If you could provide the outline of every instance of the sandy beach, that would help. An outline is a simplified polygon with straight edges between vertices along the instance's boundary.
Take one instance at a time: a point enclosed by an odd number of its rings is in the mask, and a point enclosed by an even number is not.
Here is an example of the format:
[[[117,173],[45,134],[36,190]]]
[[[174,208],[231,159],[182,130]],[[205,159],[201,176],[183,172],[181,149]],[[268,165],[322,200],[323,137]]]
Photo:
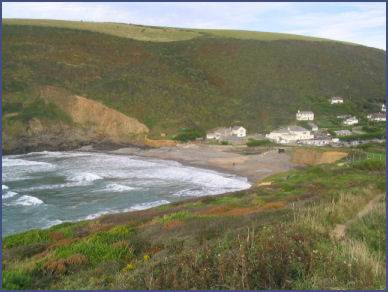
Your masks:
[[[150,149],[143,149],[132,147],[121,148],[116,150],[110,151],[110,153],[134,155],[145,157],[149,157],[161,159],[174,160],[188,165],[216,170],[231,173],[242,176],[247,177],[249,181],[254,183],[268,176],[294,168],[296,166],[291,161],[291,157],[287,152],[283,153],[278,153],[277,149],[258,151],[254,153],[247,153],[247,147],[244,145],[235,146],[231,145],[221,145],[187,144],[182,144],[175,147],[166,147]]]

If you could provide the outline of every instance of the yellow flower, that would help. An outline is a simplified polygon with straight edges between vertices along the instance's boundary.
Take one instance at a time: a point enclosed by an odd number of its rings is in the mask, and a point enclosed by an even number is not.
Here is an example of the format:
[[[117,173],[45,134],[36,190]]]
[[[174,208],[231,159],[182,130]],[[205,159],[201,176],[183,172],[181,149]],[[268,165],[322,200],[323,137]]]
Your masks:
[[[144,261],[146,261],[150,260],[150,256],[148,255],[144,255],[143,257]]]
[[[128,271],[136,269],[135,268],[135,264],[131,263],[128,263],[125,269]]]

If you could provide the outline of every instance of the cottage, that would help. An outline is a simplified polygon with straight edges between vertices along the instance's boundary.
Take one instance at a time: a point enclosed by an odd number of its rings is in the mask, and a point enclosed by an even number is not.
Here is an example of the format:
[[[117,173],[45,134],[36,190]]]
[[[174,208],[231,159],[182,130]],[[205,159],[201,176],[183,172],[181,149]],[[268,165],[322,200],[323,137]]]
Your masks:
[[[243,127],[239,126],[235,126],[233,127],[228,127],[230,128],[225,127],[221,127],[214,129],[207,133],[206,138],[209,140],[226,140],[226,139],[235,137],[242,138],[246,136],[246,129]]]
[[[358,120],[357,118],[353,116],[354,117],[350,117],[343,121],[345,122],[342,122],[346,125],[354,125],[358,124]]]
[[[336,96],[332,96],[334,97],[331,97],[330,103],[333,104],[342,104],[344,102],[342,97]]]
[[[352,135],[352,132],[346,129],[344,130],[342,130],[334,131],[337,137],[338,136],[348,136]]]
[[[377,122],[384,121],[385,123],[386,119],[386,115],[383,113],[373,113],[375,114],[371,114],[367,115],[367,119],[371,121],[375,121]]]
[[[308,123],[308,124],[311,130],[311,131],[315,132],[318,131],[318,126],[315,124],[311,122]]]
[[[299,109],[296,115],[296,119],[299,121],[315,120],[314,119],[314,113],[311,111],[301,111]]]
[[[232,126],[231,132],[232,130],[232,135],[234,135],[240,138],[246,137],[246,129],[244,127],[240,126],[234,126],[233,128]]]
[[[219,140],[229,136],[231,136],[231,132],[230,128],[219,127],[219,128],[214,129],[207,133],[206,138],[209,140]]]
[[[314,137],[310,132],[310,131],[302,127],[296,126],[290,126],[288,127],[273,131],[265,136],[267,137],[267,138],[278,143],[286,144],[303,140],[313,139]]]
[[[384,104],[382,104],[381,109],[382,112],[386,112],[386,105]]]

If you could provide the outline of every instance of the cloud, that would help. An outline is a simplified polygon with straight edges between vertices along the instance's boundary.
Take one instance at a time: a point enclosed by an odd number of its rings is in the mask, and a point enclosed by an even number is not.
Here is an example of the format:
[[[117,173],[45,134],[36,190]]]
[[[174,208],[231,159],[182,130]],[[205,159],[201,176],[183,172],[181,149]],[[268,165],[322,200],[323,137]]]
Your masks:
[[[119,22],[163,26],[193,28],[220,28],[293,33],[353,42],[385,49],[385,29],[386,17],[385,3],[329,3],[257,2],[241,2],[235,3],[209,2],[201,3],[195,2],[175,3],[171,2],[161,3],[133,3],[118,2],[114,3],[92,2],[48,2],[44,3],[22,2],[2,2],[3,17],[10,18],[29,18]]]

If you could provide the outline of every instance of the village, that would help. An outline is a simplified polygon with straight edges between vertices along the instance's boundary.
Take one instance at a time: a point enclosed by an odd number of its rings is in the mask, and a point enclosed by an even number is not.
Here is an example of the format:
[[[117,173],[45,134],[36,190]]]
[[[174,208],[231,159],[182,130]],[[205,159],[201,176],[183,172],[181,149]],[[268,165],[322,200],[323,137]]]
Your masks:
[[[313,111],[298,110],[296,113],[296,121],[291,125],[285,126],[267,133],[260,133],[248,134],[246,129],[243,125],[238,125],[227,127],[221,127],[208,131],[206,135],[206,142],[210,143],[215,142],[223,144],[244,144],[251,140],[258,140],[267,141],[276,144],[284,144],[296,146],[300,145],[319,146],[346,147],[350,147],[372,142],[380,143],[385,141],[385,139],[374,138],[366,139],[357,139],[357,136],[367,134],[359,124],[362,117],[359,117],[348,114],[337,115],[336,117],[342,126],[340,129],[320,128],[314,121],[316,118]],[[373,124],[382,122],[386,122],[386,105],[382,103],[379,112],[371,113],[366,115],[366,121]],[[344,103],[344,97],[334,96],[329,99],[330,106],[334,106]]]

